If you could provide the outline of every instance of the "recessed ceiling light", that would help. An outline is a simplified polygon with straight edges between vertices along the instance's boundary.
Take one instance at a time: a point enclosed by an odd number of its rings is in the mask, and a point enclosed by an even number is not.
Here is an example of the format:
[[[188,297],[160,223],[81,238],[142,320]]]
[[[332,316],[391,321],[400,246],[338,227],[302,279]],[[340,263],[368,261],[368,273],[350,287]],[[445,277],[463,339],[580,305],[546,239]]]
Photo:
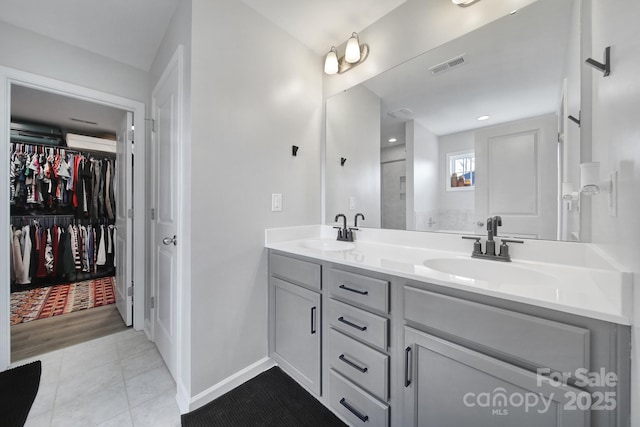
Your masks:
[[[484,121],[489,119],[491,117],[488,115],[485,115],[477,117],[477,120],[480,121]]]
[[[514,10],[510,12],[510,15],[513,15],[517,13],[518,11],[518,9],[514,9]]]
[[[394,143],[398,141],[397,140],[396,138],[389,138],[388,142],[390,143]]]

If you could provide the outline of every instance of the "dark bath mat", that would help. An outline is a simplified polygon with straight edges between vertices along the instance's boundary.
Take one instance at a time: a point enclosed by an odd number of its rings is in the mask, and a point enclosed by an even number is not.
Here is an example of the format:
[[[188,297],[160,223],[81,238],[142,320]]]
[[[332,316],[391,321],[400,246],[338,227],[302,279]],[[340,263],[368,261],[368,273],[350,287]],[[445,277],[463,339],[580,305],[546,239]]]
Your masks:
[[[28,364],[13,368],[0,373],[0,413],[1,425],[9,427],[22,427],[25,423],[29,412],[37,394],[39,386],[41,374],[41,361],[36,361]]]
[[[272,426],[285,427],[316,426],[320,427],[345,426],[336,416],[279,368],[275,367],[264,372],[206,405],[181,417],[182,427],[226,426],[230,427],[253,426]]]

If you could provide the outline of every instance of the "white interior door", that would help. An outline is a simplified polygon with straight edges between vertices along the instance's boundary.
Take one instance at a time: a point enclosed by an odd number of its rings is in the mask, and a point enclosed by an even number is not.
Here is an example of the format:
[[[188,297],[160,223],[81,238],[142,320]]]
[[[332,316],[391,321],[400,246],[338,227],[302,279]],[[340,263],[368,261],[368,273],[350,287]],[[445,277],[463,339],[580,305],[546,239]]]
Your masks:
[[[132,325],[133,309],[132,268],[131,256],[132,252],[131,244],[126,242],[133,242],[132,235],[132,220],[128,212],[132,207],[132,143],[132,130],[133,116],[132,112],[127,112],[117,136],[117,150],[116,173],[117,180],[116,191],[116,243],[116,285],[115,290],[116,306],[127,326]]]
[[[182,63],[180,54],[171,61],[153,92],[152,101],[154,128],[152,150],[153,174],[153,226],[153,276],[154,292],[152,308],[153,330],[154,341],[170,372],[176,379],[177,335],[177,245],[182,243],[177,236],[177,181],[178,149],[180,145],[181,125],[181,71]]]
[[[475,198],[475,207],[476,221],[486,225],[486,218],[498,215],[502,217],[502,226],[498,233],[504,235],[545,239],[555,239],[557,234],[557,118],[554,114],[480,130],[476,132],[475,141],[476,171]]]

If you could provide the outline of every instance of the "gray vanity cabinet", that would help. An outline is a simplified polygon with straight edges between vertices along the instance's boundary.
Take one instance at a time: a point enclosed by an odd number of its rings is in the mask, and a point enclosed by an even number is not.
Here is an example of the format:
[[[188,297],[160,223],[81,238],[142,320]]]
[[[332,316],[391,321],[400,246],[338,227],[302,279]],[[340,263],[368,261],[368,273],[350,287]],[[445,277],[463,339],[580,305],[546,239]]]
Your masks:
[[[313,393],[320,396],[321,388],[321,294],[313,289],[320,289],[320,272],[321,266],[307,261],[271,254],[270,259],[270,349],[271,357],[276,360],[282,369]]]
[[[507,426],[530,427],[583,427],[589,425],[589,413],[572,407],[575,395],[579,401],[582,391],[563,385],[554,386],[545,378],[538,378],[535,374],[499,360],[406,326],[404,332],[404,421],[403,425],[408,426],[458,427],[463,426],[486,427]]]

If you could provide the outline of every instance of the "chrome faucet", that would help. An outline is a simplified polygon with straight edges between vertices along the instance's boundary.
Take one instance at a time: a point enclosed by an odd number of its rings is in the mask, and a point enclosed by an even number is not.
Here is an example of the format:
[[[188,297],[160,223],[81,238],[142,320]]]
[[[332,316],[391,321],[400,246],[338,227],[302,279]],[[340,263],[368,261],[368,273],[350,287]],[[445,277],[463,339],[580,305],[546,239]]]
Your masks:
[[[339,230],[338,231],[337,240],[342,241],[346,241],[353,242],[353,234],[351,230],[347,226],[347,217],[343,214],[337,214],[334,221],[337,222],[340,217],[344,218],[343,219],[343,227],[335,226],[333,227]]]
[[[497,237],[498,227],[503,225],[501,216],[487,217],[487,234],[486,249],[484,253],[482,251],[481,237],[471,236],[462,236],[463,239],[468,239],[475,240],[472,255],[473,258],[478,258],[502,261],[510,262],[511,260],[507,243],[524,243],[524,241],[501,238],[500,250],[498,255],[496,255],[494,237]]]

